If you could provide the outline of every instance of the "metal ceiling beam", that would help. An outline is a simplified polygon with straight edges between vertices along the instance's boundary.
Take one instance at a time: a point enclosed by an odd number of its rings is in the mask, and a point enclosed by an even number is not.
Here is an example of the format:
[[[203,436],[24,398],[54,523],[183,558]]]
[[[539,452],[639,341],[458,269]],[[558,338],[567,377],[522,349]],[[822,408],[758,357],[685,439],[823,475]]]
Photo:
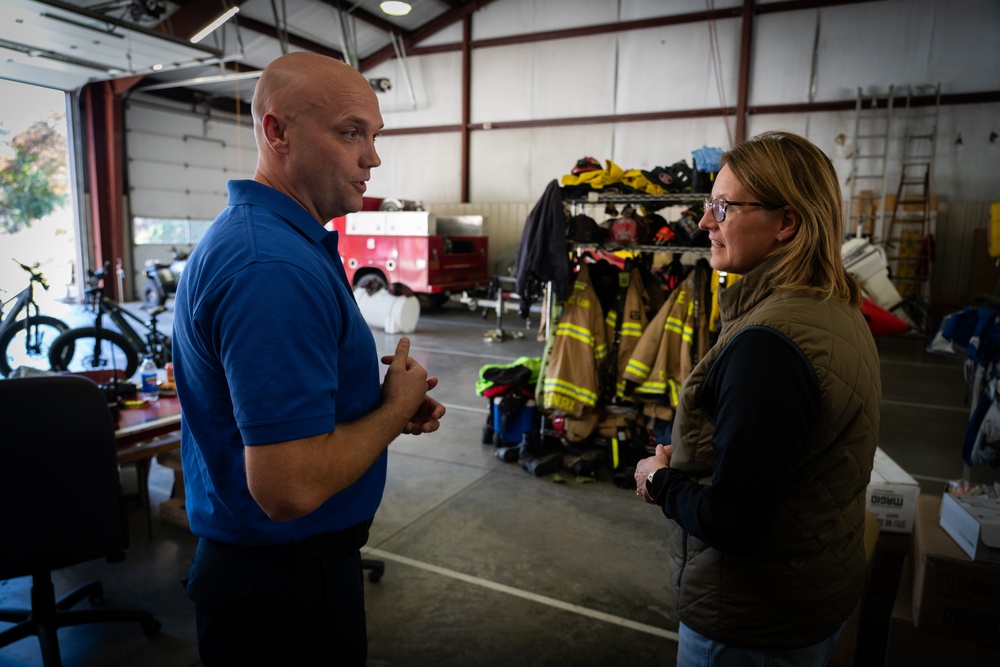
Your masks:
[[[735,106],[724,108],[715,107],[669,111],[570,117],[517,121],[495,121],[469,124],[468,130],[500,130],[636,122],[706,118],[721,115],[734,115],[738,112]],[[835,112],[855,110],[856,99],[846,100],[789,104],[748,106],[747,111],[749,115]],[[919,96],[910,98],[911,108],[930,106],[938,103],[942,106],[955,105],[990,104],[1000,102],[1000,90],[967,93],[941,94],[939,102],[932,96]],[[405,128],[385,129],[379,134],[390,136],[456,132],[463,129],[458,125],[442,125]],[[902,105],[906,98],[896,98],[895,104]]]
[[[408,34],[403,36],[403,42],[407,51],[420,42],[430,37],[445,28],[461,20],[489,4],[495,0],[471,0],[457,8],[448,11]],[[362,72],[390,59],[396,55],[392,44],[377,51],[366,58],[362,59],[359,68]]]
[[[332,57],[339,60],[344,60],[344,54],[340,51],[293,33],[287,31],[285,36],[289,44],[311,52]],[[245,28],[280,41],[281,37],[277,28],[266,23],[237,15],[236,20],[241,28]]]
[[[190,0],[175,0],[181,7],[154,28],[156,31],[176,36],[182,39],[188,40],[220,15],[221,3]],[[246,0],[231,0],[231,5],[238,6],[244,4]]]
[[[189,38],[218,16],[219,8],[212,3],[199,2],[195,0],[176,0],[182,7],[169,18],[157,26],[158,30]],[[289,43],[301,49],[342,60],[344,56],[341,51],[290,32],[285,35]],[[279,41],[282,37],[277,27],[239,14],[234,19],[240,27]],[[256,69],[245,65],[239,67],[240,72],[252,71]],[[247,0],[235,0],[232,4],[236,6],[244,4]],[[233,71],[237,68],[227,63],[227,69]]]
[[[201,45],[193,44],[187,41],[190,36],[195,34],[196,30],[189,35],[181,37],[173,33],[163,31],[157,28],[148,28],[137,23],[125,21],[78,6],[55,0],[35,0],[41,4],[57,9],[69,12],[87,18],[128,30],[183,44],[188,47],[205,51],[208,55],[221,56],[218,50]],[[199,28],[204,26],[209,21],[205,21]],[[210,18],[215,18],[218,14]]]
[[[400,34],[406,46],[425,39],[455,22],[463,19],[494,0],[474,0],[465,4],[447,3],[456,7],[409,33],[400,31],[398,27],[365,11],[355,10],[351,15],[380,29]],[[205,3],[194,0],[178,0],[183,6],[172,17],[191,8],[192,14],[185,17],[183,25],[194,34],[218,14],[211,12],[193,12],[194,7],[204,8]],[[344,55],[339,51],[299,36],[288,33],[289,42],[303,49],[344,60]],[[276,28],[258,21],[236,16],[240,26],[275,39],[280,39]],[[174,90],[168,97],[173,100],[193,104],[198,103],[201,98],[197,92]],[[236,99],[219,97],[212,100],[212,106],[221,111],[233,112],[238,103]],[[378,52],[361,63],[361,72],[377,63],[367,64]],[[336,9],[337,0],[320,0]],[[242,72],[257,70],[244,65],[237,67]],[[395,53],[390,44],[386,49],[390,57],[395,57]],[[162,89],[150,93],[166,97]],[[231,71],[237,69],[227,62],[226,67]],[[199,17],[195,21],[192,16]]]
[[[196,0],[175,0],[183,7],[157,27],[158,29],[169,30],[189,38],[219,15],[219,7],[214,4]],[[286,37],[289,43],[302,49],[343,60],[344,56],[341,51],[287,31]],[[270,38],[280,41],[282,36],[276,26],[238,14],[235,19],[239,26]],[[397,27],[361,9],[352,12],[352,16],[386,31],[399,31]],[[338,9],[336,0],[320,0],[325,4]],[[236,0],[231,3],[236,6],[244,4],[247,0]]]
[[[401,29],[399,26],[388,21],[359,7],[350,10],[350,15],[365,23],[388,33],[407,34],[407,31]],[[344,11],[343,7],[344,3],[343,0],[319,0],[339,11]]]

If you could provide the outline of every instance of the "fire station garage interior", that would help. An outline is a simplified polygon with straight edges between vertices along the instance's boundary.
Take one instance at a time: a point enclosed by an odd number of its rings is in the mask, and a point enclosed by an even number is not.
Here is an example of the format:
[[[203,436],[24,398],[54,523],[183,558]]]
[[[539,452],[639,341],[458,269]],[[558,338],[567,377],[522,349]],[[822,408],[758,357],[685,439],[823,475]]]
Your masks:
[[[0,166],[5,200],[0,207],[0,280],[7,379],[52,373],[53,354],[32,354],[16,298],[34,271],[49,277],[50,289],[33,292],[41,312],[76,328],[94,325],[86,288],[100,285],[106,298],[145,323],[156,310],[156,330],[171,336],[176,292],[187,259],[227,203],[227,181],[252,178],[258,158],[250,103],[261,71],[282,54],[301,51],[341,59],[369,79],[384,120],[362,210],[326,222],[379,355],[392,355],[401,336],[410,337],[410,356],[440,380],[431,393],[447,410],[438,431],[389,444],[385,491],[363,548],[369,666],[423,667],[677,665],[680,620],[672,596],[678,571],[669,554],[673,522],[637,495],[635,465],[668,442],[683,382],[719,333],[718,296],[741,278],[711,269],[712,242],[703,224],[725,151],[765,131],[782,130],[806,137],[828,156],[838,177],[843,212],[841,262],[860,283],[881,379],[878,440],[866,493],[865,575],[862,593],[836,641],[830,666],[1000,665],[1000,442],[995,395],[1000,310],[1000,4],[992,0],[417,0],[407,3],[243,0],[193,1],[0,0]],[[143,440],[116,421],[121,487],[128,515],[129,544],[123,561],[90,560],[52,571],[57,596],[93,579],[102,582],[105,605],[149,610],[161,625],[156,633],[125,623],[74,624],[57,630],[62,665],[83,666],[200,666],[194,608],[183,586],[198,540],[188,527],[177,410],[163,422],[135,417],[139,434],[153,421],[162,428]],[[53,236],[16,191],[13,117],[28,86],[64,93],[66,161],[54,172],[64,197]],[[688,287],[695,314],[692,323],[675,322],[684,357],[659,377],[635,376],[635,345]],[[32,577],[5,573],[0,556],[0,634],[18,621],[4,609],[32,607]],[[0,636],[0,667],[44,664],[38,636]],[[591,293],[596,324],[564,319],[571,290]],[[110,391],[109,403],[119,420],[152,408],[150,402]],[[560,339],[600,338],[602,354],[576,356]],[[278,367],[298,342],[287,339],[258,363]],[[168,405],[167,359],[157,357],[160,406]],[[775,424],[787,417],[783,403],[763,401]],[[31,553],[33,546],[4,540],[2,550]],[[0,517],[30,511],[14,499]],[[41,418],[37,414],[4,415],[4,423]]]

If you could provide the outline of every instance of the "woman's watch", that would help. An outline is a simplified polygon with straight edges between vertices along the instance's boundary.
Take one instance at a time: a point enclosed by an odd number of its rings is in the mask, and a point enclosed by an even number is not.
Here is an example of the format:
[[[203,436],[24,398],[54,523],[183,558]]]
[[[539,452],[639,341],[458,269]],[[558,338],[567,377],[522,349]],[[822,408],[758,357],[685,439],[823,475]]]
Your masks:
[[[646,479],[646,490],[650,497],[655,499],[660,489],[658,488],[654,488],[654,477],[657,472],[661,470],[667,469],[670,467],[668,466],[664,468],[660,468],[649,473]]]

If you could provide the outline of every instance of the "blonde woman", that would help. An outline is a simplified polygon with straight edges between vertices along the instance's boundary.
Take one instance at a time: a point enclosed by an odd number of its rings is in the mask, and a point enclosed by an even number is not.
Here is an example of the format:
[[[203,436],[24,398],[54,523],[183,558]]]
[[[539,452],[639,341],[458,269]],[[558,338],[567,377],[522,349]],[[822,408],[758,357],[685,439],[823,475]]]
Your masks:
[[[637,493],[662,509],[670,524],[669,543],[673,604],[681,623],[677,665],[684,667],[699,665],[826,665],[844,624],[862,594],[866,560],[864,551],[865,497],[879,432],[881,385],[876,347],[860,311],[861,289],[841,263],[842,207],[838,178],[828,157],[807,139],[785,132],[766,132],[726,153],[699,226],[709,233],[712,268],[742,276],[719,294],[722,329],[717,343],[692,372],[683,387],[670,443],[639,463],[636,471]]]

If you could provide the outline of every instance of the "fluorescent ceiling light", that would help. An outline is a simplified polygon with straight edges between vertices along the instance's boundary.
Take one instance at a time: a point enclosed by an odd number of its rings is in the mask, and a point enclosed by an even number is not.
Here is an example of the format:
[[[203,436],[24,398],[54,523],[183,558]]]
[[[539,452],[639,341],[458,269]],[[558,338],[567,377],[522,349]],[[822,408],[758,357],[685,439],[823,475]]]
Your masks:
[[[194,36],[190,38],[190,43],[198,43],[228,20],[234,15],[239,12],[239,6],[234,6],[221,15]]]
[[[404,16],[410,13],[412,6],[408,3],[394,0],[390,0],[380,3],[380,8],[383,13],[392,16]]]

